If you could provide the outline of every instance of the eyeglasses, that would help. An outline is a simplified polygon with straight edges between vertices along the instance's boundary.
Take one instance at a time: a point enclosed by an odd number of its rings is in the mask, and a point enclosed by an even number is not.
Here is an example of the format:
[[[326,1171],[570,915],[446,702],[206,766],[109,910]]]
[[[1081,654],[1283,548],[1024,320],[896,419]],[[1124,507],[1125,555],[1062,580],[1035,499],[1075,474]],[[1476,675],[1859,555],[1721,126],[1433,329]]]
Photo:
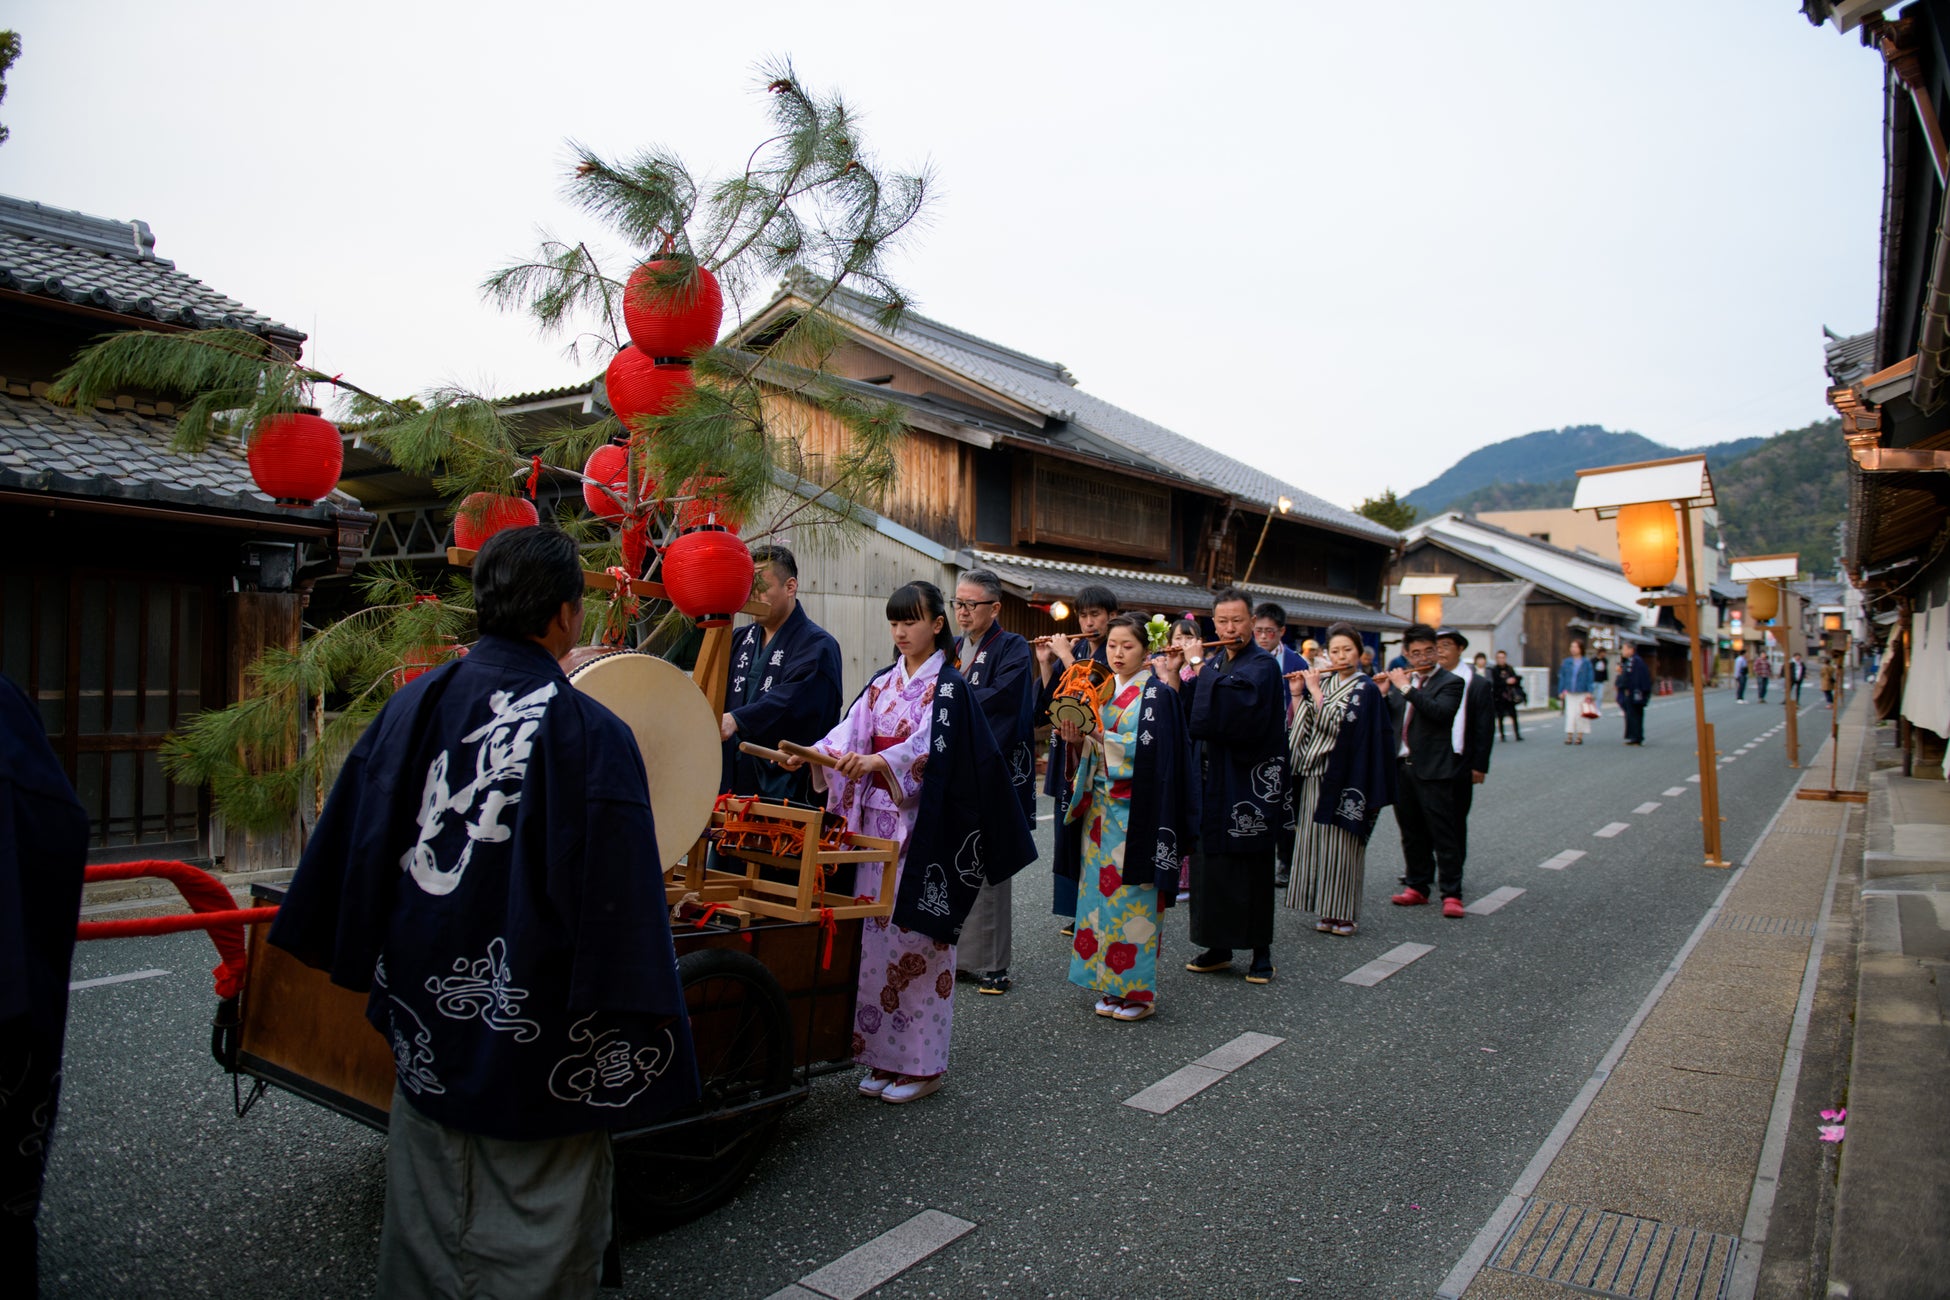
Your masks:
[[[952,602],[955,609],[960,612],[971,612],[975,609],[989,605],[999,605],[999,600],[981,601],[968,601],[957,599]]]

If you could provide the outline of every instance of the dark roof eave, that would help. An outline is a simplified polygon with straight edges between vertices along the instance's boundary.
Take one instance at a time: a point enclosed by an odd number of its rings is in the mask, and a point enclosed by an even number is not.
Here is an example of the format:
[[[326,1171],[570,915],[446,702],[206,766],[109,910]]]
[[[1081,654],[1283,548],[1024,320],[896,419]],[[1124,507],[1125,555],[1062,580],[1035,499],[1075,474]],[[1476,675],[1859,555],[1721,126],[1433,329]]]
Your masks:
[[[129,493],[118,484],[108,485],[119,490],[111,493],[80,494],[65,486],[62,490],[21,486],[0,477],[0,504],[101,514],[275,534],[323,538],[336,536],[340,506],[318,505],[302,509],[287,509],[254,502],[258,509],[239,508],[237,498],[219,494],[198,495],[178,489],[155,487],[144,493]],[[264,513],[275,508],[277,515]]]

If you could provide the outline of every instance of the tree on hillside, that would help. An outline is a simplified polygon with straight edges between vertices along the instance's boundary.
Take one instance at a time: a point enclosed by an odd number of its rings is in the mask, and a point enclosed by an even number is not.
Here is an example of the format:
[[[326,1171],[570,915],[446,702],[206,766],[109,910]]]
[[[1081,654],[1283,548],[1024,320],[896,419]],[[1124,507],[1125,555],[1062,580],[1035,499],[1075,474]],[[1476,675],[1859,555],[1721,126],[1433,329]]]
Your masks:
[[[0,101],[4,101],[7,89],[5,78],[21,54],[21,43],[19,35],[11,30],[0,31]],[[4,143],[10,137],[10,129],[0,124],[0,143]]]
[[[1419,510],[1400,499],[1392,488],[1387,488],[1378,496],[1366,499],[1356,507],[1356,512],[1365,517],[1386,527],[1400,531],[1412,525],[1419,516]]]
[[[827,365],[846,335],[821,305],[843,286],[872,303],[882,326],[895,324],[908,301],[886,270],[885,258],[919,219],[932,189],[928,173],[884,170],[865,150],[856,118],[838,96],[806,91],[787,62],[761,68],[771,127],[730,178],[710,182],[661,149],[614,161],[575,145],[568,197],[606,231],[543,239],[540,250],[485,279],[487,298],[573,340],[570,352],[647,368],[657,356],[632,346],[625,317],[666,303],[686,308],[723,290],[734,304],[790,270],[813,285],[813,307],[736,349],[713,345],[687,351],[688,374],[666,406],[644,405],[627,420],[527,431],[482,395],[447,387],[397,402],[305,365],[267,339],[238,330],[120,333],[91,346],[58,380],[53,397],[83,407],[131,390],[185,393],[173,445],[193,453],[219,439],[251,441],[264,424],[338,393],[341,415],[405,471],[431,478],[450,500],[485,493],[464,509],[484,517],[549,476],[576,482],[560,524],[591,544],[584,563],[651,578],[690,501],[737,520],[753,542],[798,530],[855,527],[856,505],[874,506],[893,479],[904,419],[898,406],[835,382]],[[211,788],[222,814],[247,830],[276,830],[314,796],[408,669],[457,652],[473,635],[472,590],[464,574],[449,575],[436,594],[405,566],[377,566],[362,585],[365,607],[310,633],[295,652],[269,651],[252,667],[253,694],[228,708],[202,713],[168,741],[164,760],[176,779]],[[674,609],[647,636],[634,598],[591,595],[590,624],[614,644],[663,646],[689,629]],[[799,445],[808,405],[848,431],[845,451],[821,458]],[[620,266],[598,259],[599,236],[630,250]],[[580,509],[580,499],[604,500],[617,526]],[[590,478],[583,469],[609,443],[602,469]],[[814,485],[796,492],[779,491],[780,482]],[[296,754],[295,764],[252,757]]]

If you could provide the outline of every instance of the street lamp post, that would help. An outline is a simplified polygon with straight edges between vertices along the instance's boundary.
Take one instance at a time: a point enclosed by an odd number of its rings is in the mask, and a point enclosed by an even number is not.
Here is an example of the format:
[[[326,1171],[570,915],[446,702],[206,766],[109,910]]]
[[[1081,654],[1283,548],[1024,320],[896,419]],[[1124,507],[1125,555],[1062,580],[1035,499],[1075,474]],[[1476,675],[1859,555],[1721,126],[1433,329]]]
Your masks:
[[[1775,595],[1775,611],[1772,622],[1783,631],[1787,625],[1781,601],[1787,583],[1798,577],[1798,554],[1778,554],[1764,556],[1730,557],[1732,581],[1748,583],[1750,588],[1764,584],[1773,588]],[[1798,706],[1794,698],[1791,659],[1783,665],[1788,678],[1783,684],[1786,715],[1785,744],[1789,768],[1798,768]],[[1763,655],[1766,651],[1769,629],[1758,625],[1764,621],[1755,618]],[[1784,651],[1792,654],[1787,638],[1780,637]],[[1748,605],[1751,613],[1754,609],[1754,601],[1750,594]]]
[[[1691,523],[1693,510],[1716,504],[1712,484],[1704,455],[1580,470],[1573,509],[1594,511],[1599,518],[1617,518],[1623,509],[1629,522],[1645,512],[1633,508],[1663,505],[1676,510],[1685,581],[1684,596],[1643,596],[1640,603],[1653,606],[1670,605],[1679,611],[1689,639],[1689,665],[1694,704],[1705,866],[1716,868],[1731,866],[1723,855],[1714,728],[1705,718],[1703,648],[1701,639],[1703,594],[1698,583]]]
[[[1243,578],[1239,585],[1243,587],[1248,585],[1259,554],[1265,540],[1274,512],[1268,509],[1262,528]],[[1277,512],[1283,516],[1290,511],[1292,504],[1291,500],[1283,495],[1277,499]]]

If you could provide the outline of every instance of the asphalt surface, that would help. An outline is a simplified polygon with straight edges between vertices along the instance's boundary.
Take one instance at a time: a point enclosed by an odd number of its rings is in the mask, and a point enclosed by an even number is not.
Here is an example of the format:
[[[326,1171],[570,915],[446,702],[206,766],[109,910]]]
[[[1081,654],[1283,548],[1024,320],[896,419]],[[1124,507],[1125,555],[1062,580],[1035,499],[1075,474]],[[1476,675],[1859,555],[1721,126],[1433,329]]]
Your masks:
[[[901,1108],[859,1098],[849,1073],[816,1082],[739,1198],[712,1216],[665,1234],[627,1241],[624,1258],[628,1294],[764,1298],[930,1207],[976,1223],[974,1231],[880,1287],[875,1296],[1429,1296],[1486,1220],[1728,878],[1701,865],[1690,698],[1676,695],[1654,705],[1644,749],[1624,748],[1615,715],[1582,747],[1563,746],[1560,727],[1533,723],[1526,743],[1500,745],[1471,817],[1467,899],[1507,885],[1527,891],[1493,915],[1449,922],[1436,909],[1389,906],[1401,862],[1394,823],[1385,815],[1370,852],[1361,932],[1350,940],[1315,933],[1302,915],[1279,908],[1278,978],[1263,988],[1233,976],[1187,974],[1184,909],[1167,914],[1158,1016],[1129,1026],[1091,1015],[1091,996],[1066,983],[1068,948],[1048,910],[1047,870],[1033,865],[1016,883],[1015,991],[999,999],[958,991],[953,1066],[942,1093]],[[273,1091],[239,1121],[228,1080],[207,1055],[212,948],[196,934],[83,944],[75,981],[159,968],[170,973],[74,992],[63,1102],[42,1216],[44,1293],[52,1296],[369,1295],[383,1190],[383,1139],[316,1106]],[[1726,852],[1738,862],[1794,784],[1777,735],[1721,769]],[[1249,1030],[1287,1041],[1165,1115],[1151,1116],[1120,1104],[1140,1090]],[[1781,707],[1707,696],[1726,754],[1782,721]],[[1404,942],[1434,944],[1434,951],[1371,988],[1339,978]],[[1811,691],[1802,722],[1804,756],[1814,751],[1828,716]],[[1587,854],[1562,872],[1537,866],[1568,848]],[[1629,827],[1611,839],[1592,834],[1613,821]]]

